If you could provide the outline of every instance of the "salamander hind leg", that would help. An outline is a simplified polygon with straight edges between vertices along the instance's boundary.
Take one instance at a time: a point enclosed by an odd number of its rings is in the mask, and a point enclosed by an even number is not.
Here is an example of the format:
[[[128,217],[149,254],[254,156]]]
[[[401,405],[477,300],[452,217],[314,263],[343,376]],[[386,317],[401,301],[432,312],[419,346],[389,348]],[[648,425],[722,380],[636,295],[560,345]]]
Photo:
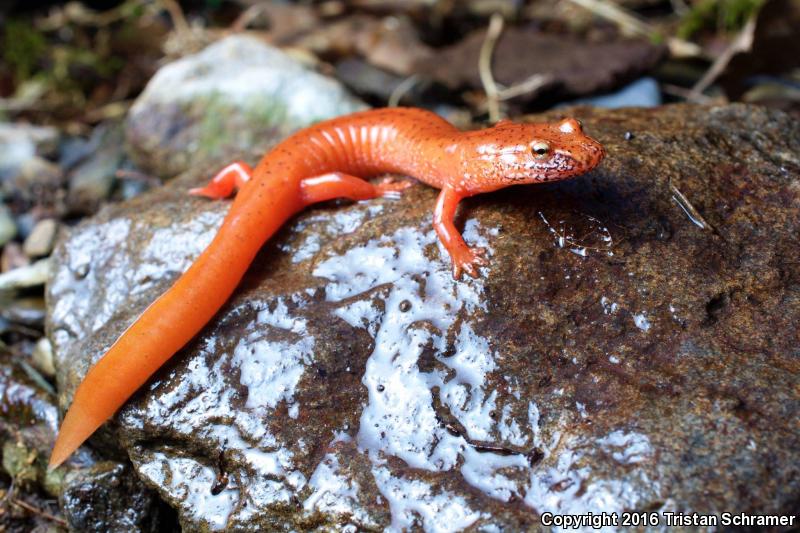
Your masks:
[[[408,181],[399,181],[388,178],[376,184],[373,184],[355,176],[339,172],[334,172],[317,176],[306,178],[301,181],[301,191],[303,202],[308,205],[338,198],[345,198],[355,201],[371,199],[381,196],[388,196],[395,195],[412,184]]]
[[[189,189],[189,194],[199,196],[204,196],[213,199],[223,199],[232,195],[234,191],[242,187],[252,177],[252,167],[241,161],[237,161],[228,165],[215,175],[209,183],[205,187]]]
[[[392,197],[396,197],[400,195],[402,191],[412,186],[414,181],[406,180],[399,180],[391,177],[387,177],[380,181],[375,186],[381,196]]]

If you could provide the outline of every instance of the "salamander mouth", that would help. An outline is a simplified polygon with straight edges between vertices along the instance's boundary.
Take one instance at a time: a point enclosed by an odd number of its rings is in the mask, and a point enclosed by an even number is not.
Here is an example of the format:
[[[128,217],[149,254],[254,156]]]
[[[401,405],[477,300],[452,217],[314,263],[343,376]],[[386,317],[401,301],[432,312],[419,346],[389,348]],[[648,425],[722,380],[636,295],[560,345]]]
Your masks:
[[[599,143],[589,142],[580,146],[579,150],[571,151],[556,149],[550,158],[543,160],[535,159],[522,164],[513,169],[506,177],[509,181],[530,183],[556,181],[574,177],[589,171],[598,165],[605,155],[605,151]]]
[[[543,169],[543,177],[542,181],[553,181],[573,177],[589,171],[596,167],[602,160],[605,156],[605,152],[603,148],[599,143],[592,141],[581,146],[581,149],[578,151],[579,157],[575,157],[572,153],[564,151],[557,151],[548,163]]]
[[[530,161],[519,167],[507,177],[514,181],[540,182],[553,181],[567,178],[581,173],[588,167],[570,154],[564,152],[560,152],[543,161]]]

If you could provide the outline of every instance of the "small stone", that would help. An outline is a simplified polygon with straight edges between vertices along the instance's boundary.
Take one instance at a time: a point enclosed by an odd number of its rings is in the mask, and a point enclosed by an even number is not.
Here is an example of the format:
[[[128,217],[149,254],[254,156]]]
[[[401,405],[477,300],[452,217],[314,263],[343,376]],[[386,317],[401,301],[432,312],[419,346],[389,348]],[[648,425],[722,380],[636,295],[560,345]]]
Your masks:
[[[14,219],[17,229],[17,239],[23,241],[30,235],[39,219],[43,217],[37,217],[33,210],[22,213]]]
[[[48,155],[53,153],[57,147],[59,132],[56,128],[35,126],[19,123],[0,123],[0,178],[5,178],[8,174],[12,174],[25,162],[37,155]]]
[[[8,242],[3,248],[2,256],[0,256],[0,272],[4,273],[12,270],[26,266],[30,264],[30,260],[24,253],[20,244],[16,242]]]
[[[50,254],[53,248],[58,229],[58,223],[53,219],[45,219],[38,222],[34,227],[32,231],[23,244],[23,250],[26,255],[31,258],[46,256]]]
[[[0,307],[0,318],[4,319],[12,323],[19,324],[32,328],[43,329],[45,316],[45,303],[43,298],[38,296],[17,298]]]
[[[6,177],[2,184],[3,191],[7,198],[30,205],[53,205],[61,193],[64,181],[64,174],[60,166],[40,157],[34,156],[24,162],[12,173]]]
[[[51,378],[55,376],[55,369],[53,359],[53,353],[52,346],[48,338],[42,337],[36,344],[32,353],[31,361],[34,367],[44,374],[46,376]]]
[[[10,211],[4,204],[0,204],[0,246],[3,246],[16,236],[17,232],[17,228]]]
[[[0,290],[13,290],[43,285],[46,281],[50,268],[50,258],[44,258],[32,264],[11,270],[0,275]]]
[[[122,128],[118,125],[98,127],[95,134],[98,147],[90,157],[78,165],[70,174],[67,201],[70,211],[74,213],[89,214],[95,212],[103,201],[107,199],[116,181],[116,172],[123,158],[123,149],[124,143]]]

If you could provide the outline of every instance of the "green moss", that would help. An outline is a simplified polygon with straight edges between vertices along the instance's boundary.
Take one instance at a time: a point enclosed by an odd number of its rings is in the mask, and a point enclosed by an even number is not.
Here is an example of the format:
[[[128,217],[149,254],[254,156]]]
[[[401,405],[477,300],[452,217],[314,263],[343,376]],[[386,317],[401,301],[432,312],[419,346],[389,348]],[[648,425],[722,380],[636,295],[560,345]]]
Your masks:
[[[3,455],[2,460],[2,467],[15,483],[19,484],[25,487],[32,486],[37,481],[37,470],[35,464],[35,460],[37,456],[36,452],[27,448],[21,443],[11,441],[7,441],[3,443],[2,451]]]
[[[703,0],[693,5],[692,9],[684,16],[677,33],[680,38],[687,39],[705,29],[713,29],[726,32],[735,31],[741,28],[751,16],[755,15],[763,3],[763,0]]]
[[[2,56],[4,61],[10,68],[17,84],[30,78],[37,69],[46,51],[47,46],[45,37],[40,33],[27,21],[11,19],[6,23],[3,39]]]
[[[224,149],[231,146],[251,146],[260,140],[252,138],[251,131],[261,135],[266,129],[288,127],[287,121],[288,113],[286,106],[277,100],[262,97],[254,98],[241,105],[232,105],[223,94],[214,92],[201,102],[192,102],[192,108],[202,107],[202,115],[199,126],[199,148],[203,156],[214,156],[221,155]]]

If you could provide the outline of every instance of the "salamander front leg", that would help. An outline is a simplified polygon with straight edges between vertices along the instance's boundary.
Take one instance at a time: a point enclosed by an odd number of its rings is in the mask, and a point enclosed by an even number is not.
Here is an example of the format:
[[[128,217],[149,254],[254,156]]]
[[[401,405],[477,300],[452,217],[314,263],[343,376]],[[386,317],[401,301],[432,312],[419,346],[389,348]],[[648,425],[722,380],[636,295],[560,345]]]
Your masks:
[[[373,184],[355,176],[337,172],[316,176],[301,180],[301,193],[303,202],[308,205],[338,198],[345,198],[355,201],[364,200],[398,193],[412,185],[411,181],[398,181],[388,178],[376,184]]]
[[[459,279],[463,271],[473,277],[478,277],[478,267],[488,264],[485,254],[485,250],[481,248],[470,248],[465,242],[453,223],[458,204],[463,197],[451,188],[444,186],[438,198],[434,214],[434,227],[442,243],[451,256],[453,275],[455,279]]]
[[[226,198],[232,195],[234,191],[242,187],[252,177],[252,167],[241,161],[236,161],[226,166],[217,174],[212,179],[205,187],[189,189],[189,194],[199,196],[204,196],[213,199],[221,199]]]

